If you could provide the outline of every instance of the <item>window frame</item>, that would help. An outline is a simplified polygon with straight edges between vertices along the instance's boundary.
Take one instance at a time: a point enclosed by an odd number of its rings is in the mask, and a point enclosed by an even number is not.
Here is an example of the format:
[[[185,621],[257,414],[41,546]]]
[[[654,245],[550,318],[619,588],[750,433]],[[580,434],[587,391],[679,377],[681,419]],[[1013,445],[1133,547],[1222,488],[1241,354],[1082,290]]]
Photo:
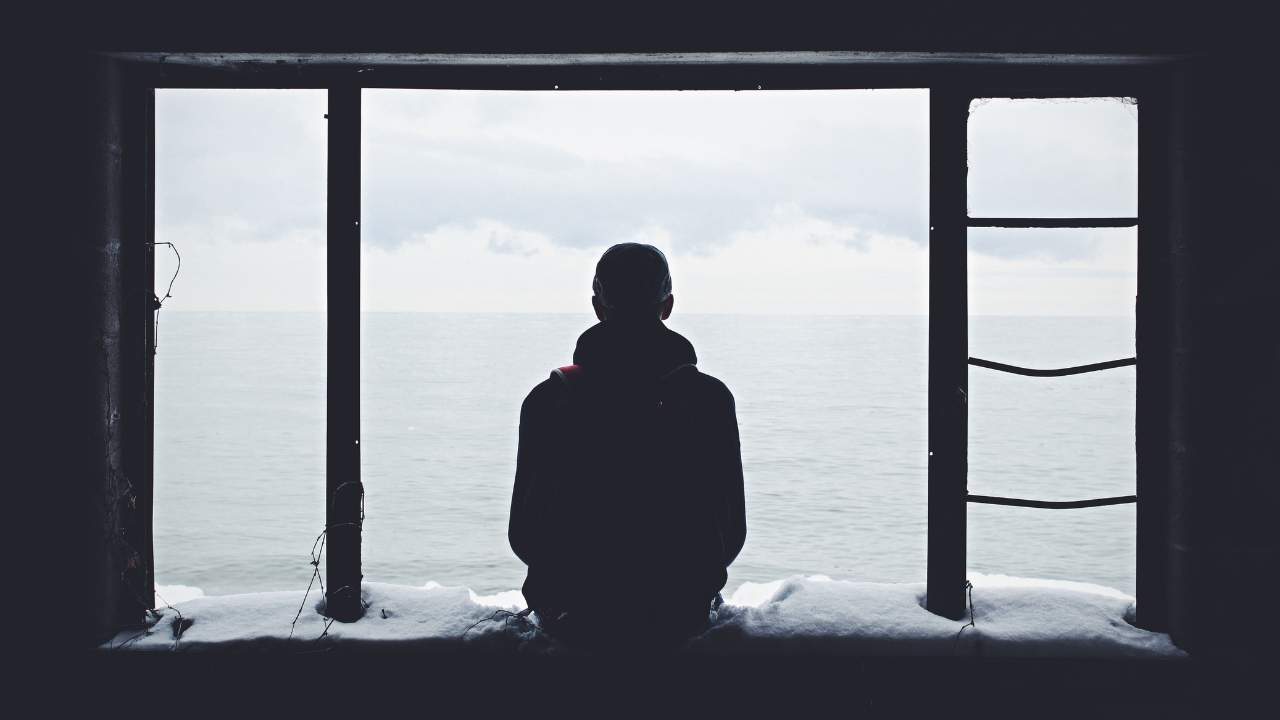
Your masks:
[[[958,620],[966,611],[967,505],[973,503],[1052,509],[1074,509],[1128,503],[1137,504],[1136,596],[1145,600],[1136,621],[1145,628],[1166,629],[1168,615],[1169,463],[1165,453],[1169,439],[1167,392],[1171,378],[1169,316],[1173,296],[1168,271],[1168,237],[1167,198],[1158,179],[1168,177],[1167,155],[1161,151],[1168,140],[1168,98],[1151,83],[1135,85],[1133,94],[1113,92],[1118,87],[1085,84],[1053,87],[968,84],[931,92],[930,142],[931,162],[930,204],[929,439],[928,610]],[[1138,240],[1138,295],[1135,300],[1136,356],[1053,370],[1028,370],[969,356],[967,342],[968,305],[967,238],[969,227],[1137,227]],[[1137,373],[1135,427],[1135,495],[1071,501],[1036,501],[969,494],[967,488],[967,443],[968,366],[975,366],[1017,374],[1046,377],[1099,371],[1134,365]],[[1090,97],[1132,97],[1144,111],[1138,129],[1138,209],[1135,218],[970,217],[967,206],[968,120],[974,100],[993,98],[1024,99],[1085,98]]]
[[[1170,82],[1178,57],[1160,55],[807,52],[756,53],[443,54],[104,53],[105,58],[121,63],[126,143],[123,202],[125,234],[121,247],[125,304],[121,341],[135,350],[124,357],[124,378],[134,426],[125,458],[138,507],[123,531],[142,557],[144,593],[120,593],[140,611],[155,606],[152,560],[154,311],[154,90],[165,88],[243,88],[326,89],[329,94],[327,233],[328,354],[326,433],[327,611],[338,620],[354,621],[363,613],[359,598],[362,487],[359,474],[360,144],[360,92],[363,88],[541,90],[743,90],[920,88],[930,91],[930,217],[928,609],[945,617],[960,618],[965,609],[967,422],[967,219],[965,187],[968,101],[980,97],[1133,97],[1143,110],[1139,128],[1138,297],[1136,301],[1137,367],[1135,450],[1137,458],[1137,567],[1138,625],[1164,631],[1168,622],[1170,477],[1175,472],[1169,416],[1174,363],[1171,341],[1177,331],[1170,226]]]

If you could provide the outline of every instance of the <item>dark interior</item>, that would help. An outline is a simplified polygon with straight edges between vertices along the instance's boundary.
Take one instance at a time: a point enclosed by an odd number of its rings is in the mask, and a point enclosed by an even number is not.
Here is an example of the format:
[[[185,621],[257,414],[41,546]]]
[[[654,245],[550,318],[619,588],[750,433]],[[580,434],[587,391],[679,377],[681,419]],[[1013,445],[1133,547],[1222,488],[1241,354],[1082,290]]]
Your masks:
[[[1272,218],[1278,198],[1274,38],[1265,21],[1213,4],[1187,10],[1176,4],[1025,4],[906,2],[878,9],[811,10],[783,4],[710,12],[636,5],[571,10],[524,7],[390,9],[374,3],[282,9],[229,5],[98,7],[14,23],[39,28],[14,64],[24,76],[6,113],[19,115],[13,142],[23,166],[24,243],[47,255],[34,261],[56,287],[33,290],[35,340],[13,342],[9,354],[37,353],[38,383],[20,383],[33,401],[22,422],[38,439],[16,450],[32,464],[23,489],[34,489],[26,542],[39,549],[21,586],[38,588],[40,627],[31,629],[57,680],[73,663],[112,685],[145,676],[177,683],[208,671],[235,676],[246,688],[271,689],[255,666],[297,679],[297,694],[312,695],[317,677],[345,677],[367,694],[380,685],[389,696],[486,685],[568,691],[591,678],[622,682],[608,667],[519,659],[431,659],[405,655],[327,658],[117,658],[92,651],[115,630],[137,620],[153,600],[122,579],[140,572],[149,588],[150,516],[150,155],[151,89],[160,86],[286,87],[653,88],[930,87],[934,96],[1031,88],[1093,94],[1143,92],[1143,124],[1159,128],[1141,144],[1141,215],[1138,328],[1138,375],[1139,625],[1169,633],[1192,659],[1180,663],[815,657],[715,661],[680,660],[653,671],[680,689],[714,699],[716,682],[735,687],[736,702],[759,710],[795,691],[867,708],[897,702],[949,706],[981,701],[1134,704],[1178,711],[1265,692],[1261,674],[1274,665],[1280,556],[1280,342],[1275,315],[1280,307],[1280,246]]]

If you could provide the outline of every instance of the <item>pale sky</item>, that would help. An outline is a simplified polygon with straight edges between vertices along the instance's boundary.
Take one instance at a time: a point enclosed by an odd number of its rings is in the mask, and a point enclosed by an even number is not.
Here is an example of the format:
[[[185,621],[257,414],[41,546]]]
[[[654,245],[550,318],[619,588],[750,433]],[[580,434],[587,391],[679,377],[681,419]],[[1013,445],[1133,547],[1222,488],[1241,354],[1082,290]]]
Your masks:
[[[363,243],[363,307],[383,311],[588,312],[592,269],[602,250],[618,241],[651,242],[669,254],[679,313],[927,314],[928,176],[928,91],[560,92],[366,90],[364,94]],[[157,240],[176,243],[184,262],[166,310],[324,310],[325,92],[295,90],[159,90],[157,94]],[[970,210],[972,215],[1123,216],[1136,214],[1137,107],[1115,100],[1053,102],[993,100],[975,105],[970,122]],[[975,230],[970,232],[970,303],[973,314],[1062,315],[1132,315],[1136,280],[1136,232],[1121,230]],[[157,261],[157,285],[166,286],[173,259],[162,252]]]

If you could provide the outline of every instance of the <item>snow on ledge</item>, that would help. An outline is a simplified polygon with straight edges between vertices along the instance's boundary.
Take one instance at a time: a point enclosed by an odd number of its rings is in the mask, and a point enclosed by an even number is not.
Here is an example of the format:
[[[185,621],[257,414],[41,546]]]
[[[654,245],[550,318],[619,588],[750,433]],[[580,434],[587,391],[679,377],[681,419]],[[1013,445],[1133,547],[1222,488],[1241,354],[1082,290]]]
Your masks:
[[[972,574],[972,620],[951,621],[924,610],[924,584],[889,584],[833,580],[824,576],[796,576],[768,583],[743,583],[720,609],[709,630],[689,643],[684,652],[708,654],[759,654],[792,653],[872,655],[1099,657],[1183,657],[1167,636],[1132,626],[1133,598],[1110,588],[1082,583]],[[561,654],[568,652],[527,622],[502,613],[523,608],[523,598],[517,590],[484,597],[462,587],[446,587],[432,581],[421,587],[365,582],[366,616],[354,624],[330,623],[319,613],[314,590],[291,632],[291,624],[304,600],[301,590],[206,597],[198,587],[158,586],[158,594],[173,605],[148,627],[120,632],[103,649],[139,651],[272,650],[307,651],[338,647]],[[619,609],[619,642],[625,645],[626,609]]]

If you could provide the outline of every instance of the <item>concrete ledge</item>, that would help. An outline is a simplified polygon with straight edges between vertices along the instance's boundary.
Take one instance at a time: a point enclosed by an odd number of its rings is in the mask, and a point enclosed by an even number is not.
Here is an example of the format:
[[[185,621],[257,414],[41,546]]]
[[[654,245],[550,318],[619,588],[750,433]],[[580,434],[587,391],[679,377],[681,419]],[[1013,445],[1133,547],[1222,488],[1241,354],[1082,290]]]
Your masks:
[[[1186,656],[1166,636],[1130,625],[1134,599],[1108,588],[1080,583],[973,575],[972,617],[953,622],[924,610],[924,585],[864,583],[798,576],[766,584],[746,583],[729,598],[706,633],[692,640],[682,652],[688,656],[840,655],[866,657],[1111,658],[1179,659]],[[325,653],[337,650],[496,655],[574,656],[530,621],[511,616],[522,604],[518,591],[483,598],[465,588],[429,584],[423,587],[365,583],[366,617],[352,624],[332,623],[320,614],[318,591],[304,602],[302,591],[292,591],[192,598],[161,610],[151,625],[119,633],[101,649],[109,653],[171,653],[246,652]],[[626,652],[629,607],[622,601],[618,611],[618,644]]]

